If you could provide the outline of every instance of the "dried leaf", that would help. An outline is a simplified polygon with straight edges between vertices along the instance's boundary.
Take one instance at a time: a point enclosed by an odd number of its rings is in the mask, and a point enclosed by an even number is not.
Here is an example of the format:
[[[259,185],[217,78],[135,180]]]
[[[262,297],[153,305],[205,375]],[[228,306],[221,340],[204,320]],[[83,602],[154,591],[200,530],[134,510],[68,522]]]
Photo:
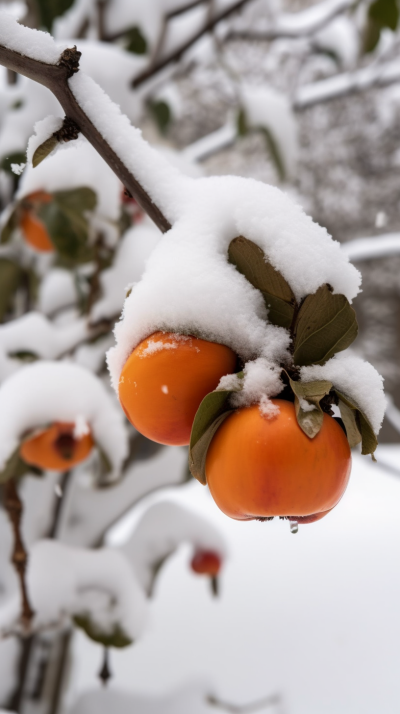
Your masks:
[[[18,446],[7,461],[5,466],[0,473],[0,484],[8,482],[11,478],[18,479],[28,473],[39,476],[42,476],[42,470],[24,462],[20,456],[20,446]]]
[[[348,406],[343,400],[339,399],[339,407],[341,415],[346,431],[347,438],[349,442],[350,448],[354,447],[362,441],[362,437],[357,425],[356,415],[356,411]]]
[[[52,135],[37,148],[34,153],[32,159],[32,164],[34,168],[38,166],[56,147],[59,142],[56,137]]]
[[[328,285],[324,285],[318,289],[316,293],[307,296],[300,308],[297,318],[294,331],[294,353],[293,357],[295,364],[300,365],[323,364],[335,354],[349,347],[357,335],[358,327],[355,312],[344,295],[333,295]]]
[[[288,283],[283,277],[267,260],[262,250],[253,242],[240,236],[231,241],[228,251],[229,260],[246,278],[255,288],[261,291],[269,311],[268,319],[272,324],[289,328],[292,322],[296,303],[295,297]]]
[[[198,481],[204,485],[206,484],[205,464],[207,452],[212,439],[216,431],[226,418],[233,411],[229,406],[229,397],[235,391],[240,391],[240,386],[238,389],[226,390],[216,390],[208,394],[202,401],[197,411],[193,424],[191,435],[189,450],[189,467],[192,474]],[[239,379],[243,376],[243,372],[238,374]]]

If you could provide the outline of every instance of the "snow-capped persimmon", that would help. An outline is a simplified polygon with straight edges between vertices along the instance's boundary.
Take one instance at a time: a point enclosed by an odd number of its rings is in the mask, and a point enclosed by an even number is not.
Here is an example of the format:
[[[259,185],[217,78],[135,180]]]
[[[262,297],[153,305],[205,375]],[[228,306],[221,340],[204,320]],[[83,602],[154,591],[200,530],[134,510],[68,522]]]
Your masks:
[[[211,494],[219,508],[228,516],[240,520],[285,516],[300,522],[311,522],[322,517],[338,503],[346,488],[351,471],[351,452],[345,433],[335,419],[325,413],[320,432],[311,440],[298,425],[293,403],[276,399],[271,401],[280,408],[277,414],[268,418],[262,415],[257,405],[239,409],[225,419],[212,439],[206,458],[206,475]]]
[[[38,191],[26,197],[20,221],[20,228],[27,243],[36,250],[42,252],[49,252],[54,250],[54,247],[44,223],[38,218],[35,212],[35,208],[37,208],[42,204],[49,203],[52,199],[52,195],[42,191]]]
[[[197,550],[194,555],[191,561],[191,568],[194,573],[201,575],[206,575],[212,577],[217,576],[221,568],[222,562],[221,557],[215,551],[209,550]]]
[[[94,443],[90,432],[78,438],[74,434],[75,425],[72,423],[54,423],[50,427],[27,439],[22,444],[20,450],[20,456],[27,463],[42,469],[65,471],[73,467],[87,458],[91,451]]]
[[[119,382],[119,399],[127,417],[137,430],[150,439],[159,443],[171,445],[189,445],[192,424],[197,410],[203,398],[217,387],[221,377],[235,371],[236,355],[231,349],[221,344],[210,342],[202,339],[171,333],[156,332],[141,342],[131,353],[122,370]]]

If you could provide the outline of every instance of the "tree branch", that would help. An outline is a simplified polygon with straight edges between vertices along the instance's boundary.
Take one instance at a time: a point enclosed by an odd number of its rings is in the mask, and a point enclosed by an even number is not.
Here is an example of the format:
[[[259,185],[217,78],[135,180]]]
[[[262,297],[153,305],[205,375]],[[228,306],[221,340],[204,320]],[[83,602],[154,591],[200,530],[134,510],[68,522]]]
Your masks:
[[[342,73],[331,78],[303,86],[298,89],[294,98],[293,106],[295,110],[303,110],[312,106],[348,96],[365,91],[374,87],[381,88],[400,81],[400,65],[398,61],[392,61],[382,65],[376,65],[364,68],[354,72]]]
[[[161,58],[134,78],[132,82],[132,87],[136,88],[145,82],[158,72],[170,64],[179,60],[184,52],[194,45],[202,36],[213,30],[215,26],[228,17],[242,8],[252,0],[237,0],[232,6],[217,14],[206,22],[204,26],[185,41],[177,48],[173,50],[168,54]],[[189,5],[194,7],[197,3]]]
[[[62,54],[58,64],[47,64],[41,61],[23,55],[0,44],[0,64],[41,84],[49,89],[59,101],[65,112],[66,116],[74,121],[82,133],[120,179],[124,185],[162,232],[165,232],[171,228],[171,224],[151,198],[147,192],[100,133],[76,100],[70,88],[68,81],[73,71],[68,63],[68,59],[73,50],[65,50]],[[75,56],[81,56],[75,49]]]
[[[279,39],[295,39],[312,35],[322,29],[337,16],[351,7],[355,4],[354,0],[328,0],[298,13],[284,14],[278,18],[276,22],[251,30],[233,30],[228,33],[226,39],[242,39],[256,41],[273,41]]]

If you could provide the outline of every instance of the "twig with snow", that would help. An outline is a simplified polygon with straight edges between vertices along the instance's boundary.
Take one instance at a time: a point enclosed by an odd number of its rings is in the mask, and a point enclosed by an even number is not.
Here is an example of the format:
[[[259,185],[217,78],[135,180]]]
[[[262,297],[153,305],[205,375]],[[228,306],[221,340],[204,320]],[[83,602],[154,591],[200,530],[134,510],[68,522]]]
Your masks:
[[[81,53],[75,48],[66,49],[60,54],[56,44],[49,35],[20,26],[9,14],[1,12],[0,33],[0,64],[33,80],[47,87],[59,101],[69,119],[73,120],[79,129],[122,181],[128,190],[159,228],[165,233],[171,226],[170,221],[159,206],[156,200],[144,186],[146,178],[146,162],[152,162],[152,149],[146,145],[138,131],[131,127],[131,137],[128,131],[128,121],[110,101],[97,85],[79,72],[79,80],[76,82]],[[131,154],[140,148],[141,180],[135,175],[126,159]],[[115,133],[115,126],[119,123],[120,132],[119,139],[122,151],[111,145],[109,137],[105,138],[105,120],[111,130]]]

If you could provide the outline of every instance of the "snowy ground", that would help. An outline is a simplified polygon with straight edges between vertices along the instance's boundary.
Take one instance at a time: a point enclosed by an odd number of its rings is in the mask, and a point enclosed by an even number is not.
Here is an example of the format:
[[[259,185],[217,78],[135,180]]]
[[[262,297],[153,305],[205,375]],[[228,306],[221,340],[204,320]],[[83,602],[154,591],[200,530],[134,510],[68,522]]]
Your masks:
[[[199,509],[216,523],[228,539],[231,554],[223,576],[221,600],[215,601],[210,598],[208,584],[192,576],[187,566],[188,551],[183,547],[161,573],[155,595],[151,626],[141,642],[126,650],[112,653],[111,663],[115,676],[109,688],[134,694],[127,708],[112,706],[120,714],[133,710],[138,714],[200,714],[218,710],[201,702],[210,691],[226,701],[239,704],[280,692],[284,708],[267,707],[263,711],[272,714],[396,714],[400,711],[400,690],[398,683],[400,664],[400,446],[383,446],[378,451],[378,460],[399,468],[399,477],[392,475],[365,457],[356,456],[349,488],[336,511],[318,523],[300,527],[298,535],[292,535],[285,521],[242,523],[229,520],[216,509],[205,488],[195,483],[179,491],[171,491],[171,497]],[[98,688],[97,674],[102,651],[80,634],[75,639],[75,657],[68,700],[72,703],[88,688]],[[170,704],[158,705],[154,698],[167,692]],[[111,536],[117,540],[129,526],[129,520]],[[104,711],[111,711],[111,701],[104,699]],[[97,711],[103,708],[97,698]],[[192,694],[186,693],[193,682]]]

